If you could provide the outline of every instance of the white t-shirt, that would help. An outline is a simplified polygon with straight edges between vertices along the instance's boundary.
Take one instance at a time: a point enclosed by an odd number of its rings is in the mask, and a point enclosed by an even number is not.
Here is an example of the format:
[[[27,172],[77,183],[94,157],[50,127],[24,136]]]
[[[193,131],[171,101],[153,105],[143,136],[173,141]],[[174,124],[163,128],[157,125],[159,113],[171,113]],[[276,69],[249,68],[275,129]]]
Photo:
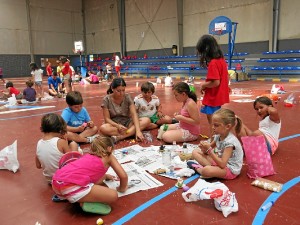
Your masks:
[[[35,82],[41,82],[42,81],[43,71],[42,69],[37,69],[39,70],[35,70],[31,72],[31,73],[33,77]]]
[[[150,117],[152,116],[157,112],[157,108],[160,104],[160,102],[157,96],[153,95],[151,96],[151,100],[152,101],[148,102],[143,98],[142,94],[140,94],[134,98],[134,101],[138,114],[139,117]]]
[[[63,153],[58,149],[57,145],[58,141],[61,138],[55,137],[53,139],[47,140],[40,139],[38,142],[37,146],[37,150],[36,154],[42,166],[43,170],[43,174],[49,183],[50,182],[51,182],[53,174],[55,173],[59,166],[59,161],[63,155]]]
[[[118,55],[116,55],[115,58],[115,66],[120,66],[120,59]]]
[[[278,141],[279,136],[281,128],[281,121],[280,123],[276,123],[272,121],[269,117],[269,115],[259,122],[259,130],[263,133],[271,137],[276,141]]]
[[[108,74],[112,73],[112,69],[111,65],[106,65],[106,69]]]
[[[229,158],[226,166],[229,168],[232,173],[237,175],[240,174],[242,168],[243,162],[243,157],[244,155],[242,147],[239,141],[236,137],[235,135],[234,135],[230,132],[226,138],[222,141],[220,139],[220,135],[216,135],[215,134],[214,139],[216,142],[217,153],[219,157],[223,157],[222,156],[224,152],[225,148],[229,147],[233,147],[234,149],[232,154],[230,158]]]
[[[171,76],[167,76],[165,79],[165,86],[173,86],[173,80]]]

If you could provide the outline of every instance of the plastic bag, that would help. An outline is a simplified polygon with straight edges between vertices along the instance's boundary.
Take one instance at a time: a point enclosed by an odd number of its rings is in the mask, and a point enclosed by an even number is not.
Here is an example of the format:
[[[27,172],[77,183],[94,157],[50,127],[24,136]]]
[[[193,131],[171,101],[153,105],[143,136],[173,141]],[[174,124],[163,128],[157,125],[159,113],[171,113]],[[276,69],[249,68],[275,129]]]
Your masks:
[[[7,106],[13,106],[17,104],[17,100],[14,93],[13,95],[12,93],[12,97],[10,97],[8,98],[8,102]]]
[[[246,136],[241,138],[243,144],[243,148],[245,153],[246,160],[248,167],[247,174],[249,178],[253,178],[269,176],[275,174],[270,153],[268,151],[265,139],[263,135],[259,136]]]
[[[190,202],[202,200],[207,199],[214,199],[214,204],[217,210],[222,211],[222,212],[225,218],[226,217],[232,212],[237,212],[238,210],[238,204],[235,195],[235,193],[230,192],[227,186],[224,184],[220,182],[216,182],[210,183],[202,179],[199,179],[193,187],[192,187],[187,191],[182,193],[182,196],[186,202]]]
[[[6,147],[0,151],[0,169],[7,169],[14,172],[15,174],[19,167],[19,163],[17,157],[17,139],[13,144]]]

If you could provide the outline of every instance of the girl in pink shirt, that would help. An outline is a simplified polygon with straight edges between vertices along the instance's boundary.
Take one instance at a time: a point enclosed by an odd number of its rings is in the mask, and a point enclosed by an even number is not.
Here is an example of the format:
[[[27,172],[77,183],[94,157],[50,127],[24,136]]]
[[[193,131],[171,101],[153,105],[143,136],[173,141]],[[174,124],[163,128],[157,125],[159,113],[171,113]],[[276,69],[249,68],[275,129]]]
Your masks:
[[[111,210],[110,206],[102,203],[112,203],[116,201],[118,197],[117,191],[120,192],[125,192],[128,187],[128,176],[113,154],[113,140],[109,137],[100,136],[95,138],[91,146],[91,152],[82,156],[82,157],[65,165],[56,171],[52,180],[52,187],[57,196],[61,199],[66,199],[72,203],[79,202],[83,210],[89,212],[103,214],[108,214]],[[113,180],[113,176],[105,174],[110,166],[113,168],[120,180],[120,186],[115,190],[102,186],[104,178],[105,179]]]
[[[182,107],[179,113],[174,114],[175,119],[180,122],[176,124],[162,125],[159,131],[158,139],[159,138],[168,143],[172,143],[173,141],[180,142],[194,141],[197,140],[200,133],[200,115],[198,110],[197,101],[197,97],[195,93],[191,91],[188,84],[184,82],[178,82],[173,88],[173,92],[175,97],[177,101],[183,103]]]

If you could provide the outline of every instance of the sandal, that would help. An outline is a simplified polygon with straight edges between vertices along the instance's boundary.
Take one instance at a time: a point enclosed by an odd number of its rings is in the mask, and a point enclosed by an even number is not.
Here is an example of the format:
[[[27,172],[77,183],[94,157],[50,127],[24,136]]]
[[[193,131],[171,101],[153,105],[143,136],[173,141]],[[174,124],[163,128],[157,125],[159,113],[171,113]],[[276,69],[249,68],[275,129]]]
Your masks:
[[[187,164],[188,168],[195,170],[195,172],[197,172],[198,173],[196,169],[201,168],[203,168],[203,166],[199,164],[194,161],[187,161]]]
[[[104,203],[94,202],[84,202],[82,206],[83,211],[91,213],[101,214],[102,215],[106,215],[110,213],[111,211],[111,207],[108,205]]]

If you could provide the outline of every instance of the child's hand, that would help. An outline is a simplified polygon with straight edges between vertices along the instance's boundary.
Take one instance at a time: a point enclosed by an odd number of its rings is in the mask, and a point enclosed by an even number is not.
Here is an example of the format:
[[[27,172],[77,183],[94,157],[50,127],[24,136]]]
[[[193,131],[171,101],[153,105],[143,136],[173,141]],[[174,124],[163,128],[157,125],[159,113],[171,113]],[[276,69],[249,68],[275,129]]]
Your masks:
[[[93,121],[89,121],[87,124],[87,126],[91,128],[95,126]]]
[[[159,118],[163,118],[165,115],[161,112],[157,112],[157,117]]]
[[[83,124],[77,127],[77,129],[78,131],[76,132],[82,132],[86,129],[86,125]]]
[[[116,190],[121,193],[124,193],[128,188],[127,184],[125,188],[121,188],[119,185],[116,189]]]
[[[144,141],[144,137],[142,133],[143,132],[138,131],[140,132],[136,132],[136,140]]]
[[[204,153],[207,149],[211,148],[210,147],[210,143],[206,141],[201,141],[199,144],[199,146]]]
[[[105,180],[107,181],[112,180],[116,180],[116,177],[109,174],[105,174]]]
[[[120,124],[118,124],[118,127],[117,127],[120,134],[124,134],[127,130],[128,128]]]
[[[183,117],[184,118],[185,117],[179,114],[176,115],[174,115],[174,117],[176,120],[181,121]]]

